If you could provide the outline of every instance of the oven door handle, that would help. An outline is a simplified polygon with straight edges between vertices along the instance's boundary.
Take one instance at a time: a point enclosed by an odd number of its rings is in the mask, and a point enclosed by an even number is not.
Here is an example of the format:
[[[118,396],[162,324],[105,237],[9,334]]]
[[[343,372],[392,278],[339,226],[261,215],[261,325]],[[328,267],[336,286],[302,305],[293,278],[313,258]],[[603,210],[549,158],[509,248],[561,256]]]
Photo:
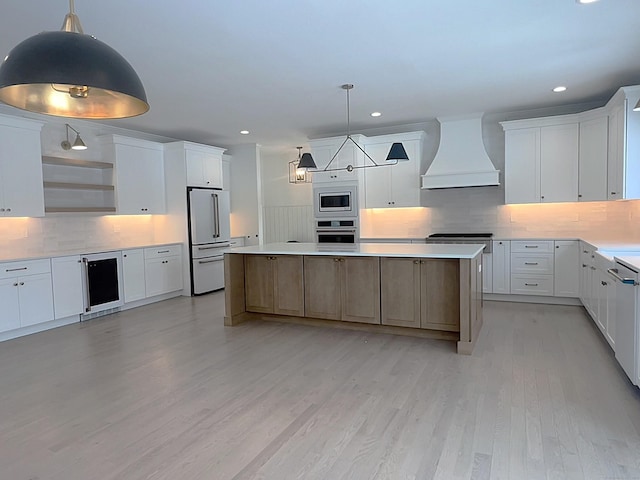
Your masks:
[[[85,312],[90,312],[91,310],[90,294],[89,273],[89,258],[83,257],[82,259],[84,275],[85,287]]]

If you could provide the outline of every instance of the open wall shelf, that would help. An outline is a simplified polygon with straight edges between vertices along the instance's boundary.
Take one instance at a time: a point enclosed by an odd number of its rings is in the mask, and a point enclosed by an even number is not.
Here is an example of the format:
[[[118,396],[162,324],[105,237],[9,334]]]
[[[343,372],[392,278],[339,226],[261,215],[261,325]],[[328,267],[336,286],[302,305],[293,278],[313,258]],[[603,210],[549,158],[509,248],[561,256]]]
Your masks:
[[[115,213],[115,192],[113,170],[113,164],[107,162],[93,161],[78,159],[43,156],[42,160],[45,207],[45,213]]]

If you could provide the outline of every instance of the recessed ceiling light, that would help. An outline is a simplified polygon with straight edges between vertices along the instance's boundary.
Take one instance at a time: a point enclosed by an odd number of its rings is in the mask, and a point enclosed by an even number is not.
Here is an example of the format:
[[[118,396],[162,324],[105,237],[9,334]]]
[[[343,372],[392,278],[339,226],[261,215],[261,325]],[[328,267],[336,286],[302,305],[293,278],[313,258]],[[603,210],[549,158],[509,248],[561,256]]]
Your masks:
[[[370,115],[373,117],[380,117],[382,115],[381,112],[372,112]]]
[[[244,135],[248,135],[250,132],[247,130],[242,130],[241,129],[240,134]]]
[[[576,0],[576,3],[581,4],[588,4],[597,2],[599,0]]]
[[[553,92],[558,93],[563,92],[567,90],[567,87],[565,86],[558,86],[554,88],[553,87]]]

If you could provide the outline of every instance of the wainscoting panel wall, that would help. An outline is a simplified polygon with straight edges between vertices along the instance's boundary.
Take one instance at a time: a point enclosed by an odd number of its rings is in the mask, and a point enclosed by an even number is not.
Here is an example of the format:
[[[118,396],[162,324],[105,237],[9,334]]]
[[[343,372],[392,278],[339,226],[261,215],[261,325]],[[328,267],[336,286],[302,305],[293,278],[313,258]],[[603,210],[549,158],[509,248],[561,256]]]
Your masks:
[[[272,206],[263,208],[264,228],[264,243],[295,241],[300,242],[315,242],[314,236],[313,215],[313,207],[309,205],[302,206]]]

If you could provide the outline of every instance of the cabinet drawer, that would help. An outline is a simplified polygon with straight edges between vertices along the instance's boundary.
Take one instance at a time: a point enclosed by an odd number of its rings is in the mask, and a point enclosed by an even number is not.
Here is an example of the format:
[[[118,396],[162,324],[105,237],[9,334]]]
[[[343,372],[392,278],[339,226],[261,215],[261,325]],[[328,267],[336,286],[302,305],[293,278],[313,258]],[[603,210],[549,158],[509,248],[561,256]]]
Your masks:
[[[37,260],[31,260],[15,262],[0,263],[0,279],[7,278],[11,278],[19,276],[47,273],[51,272],[51,268],[50,259],[41,259]]]
[[[554,241],[511,241],[511,252],[530,253],[553,253],[553,249]]]
[[[144,255],[145,259],[157,258],[164,257],[180,255],[182,250],[181,245],[166,245],[168,246],[149,247],[144,249]]]
[[[513,253],[511,257],[511,269],[512,273],[540,274],[547,275],[554,275],[554,258],[553,254],[535,254]]]
[[[552,296],[554,292],[554,287],[553,276],[545,275],[511,275],[511,294],[537,295]]]

